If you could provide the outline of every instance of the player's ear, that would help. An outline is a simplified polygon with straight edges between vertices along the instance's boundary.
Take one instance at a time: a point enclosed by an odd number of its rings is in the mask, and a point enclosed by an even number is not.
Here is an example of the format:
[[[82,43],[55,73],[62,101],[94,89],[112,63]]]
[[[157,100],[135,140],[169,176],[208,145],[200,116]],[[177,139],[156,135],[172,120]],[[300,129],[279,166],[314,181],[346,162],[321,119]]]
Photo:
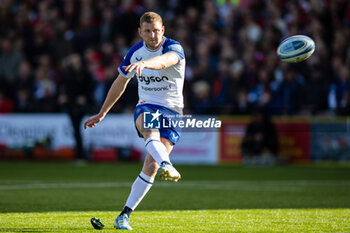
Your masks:
[[[164,24],[162,27],[162,34],[164,34],[165,30]]]
[[[138,27],[138,33],[140,37],[141,35],[141,29],[142,28]]]

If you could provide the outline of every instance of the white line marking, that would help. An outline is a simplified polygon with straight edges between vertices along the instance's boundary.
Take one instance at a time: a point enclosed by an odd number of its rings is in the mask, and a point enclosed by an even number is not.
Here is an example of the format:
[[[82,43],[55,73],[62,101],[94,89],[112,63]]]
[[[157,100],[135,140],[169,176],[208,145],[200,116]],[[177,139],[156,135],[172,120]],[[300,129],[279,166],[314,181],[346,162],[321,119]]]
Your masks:
[[[13,185],[0,185],[0,190],[7,190],[38,189],[48,189],[75,188],[94,188],[121,187],[127,187],[131,186],[132,183],[128,182],[121,182],[101,183],[91,183],[85,182],[87,183],[49,183],[33,184]]]
[[[328,180],[323,181],[317,180],[291,180],[287,181],[181,181],[178,183],[161,182],[161,180],[153,185],[158,188],[178,188],[210,190],[227,190],[262,191],[302,191],[310,186],[342,186],[345,188],[350,188],[350,181]],[[130,187],[133,182],[85,182],[63,183],[37,183],[38,181],[26,184],[0,185],[0,190],[19,190],[42,189],[61,189],[84,188],[101,188]]]

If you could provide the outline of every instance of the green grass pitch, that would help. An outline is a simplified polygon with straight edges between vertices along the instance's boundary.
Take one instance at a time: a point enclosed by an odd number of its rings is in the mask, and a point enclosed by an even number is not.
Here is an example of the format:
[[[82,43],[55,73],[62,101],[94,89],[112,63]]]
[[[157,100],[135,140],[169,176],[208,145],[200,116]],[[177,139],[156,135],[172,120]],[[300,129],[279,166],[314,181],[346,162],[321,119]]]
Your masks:
[[[131,216],[131,224],[135,232],[350,232],[350,165],[299,165],[276,167],[208,166],[176,166],[184,177],[176,184],[163,182],[158,179],[144,200]],[[91,217],[99,217],[106,226],[101,232],[114,232],[112,225],[115,218],[124,205],[132,183],[143,165],[126,163],[112,164],[39,163],[19,162],[0,162],[0,232],[95,232],[89,222]]]

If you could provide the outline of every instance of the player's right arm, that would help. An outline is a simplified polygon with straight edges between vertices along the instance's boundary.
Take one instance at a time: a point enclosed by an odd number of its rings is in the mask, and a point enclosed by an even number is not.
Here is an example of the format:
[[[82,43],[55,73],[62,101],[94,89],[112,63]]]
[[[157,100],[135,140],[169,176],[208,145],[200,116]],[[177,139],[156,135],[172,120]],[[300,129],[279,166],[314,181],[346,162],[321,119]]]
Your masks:
[[[84,122],[84,128],[85,130],[88,125],[88,127],[92,127],[96,126],[96,124],[103,120],[105,116],[112,107],[117,101],[124,92],[128,83],[130,80],[130,78],[127,78],[119,74],[117,78],[113,83],[101,108],[98,114],[94,115]]]
[[[133,54],[138,48],[142,47],[143,43],[141,42],[131,48],[123,59],[118,68],[118,70],[119,74],[117,78],[113,83],[109,91],[102,107],[101,108],[99,113],[91,117],[87,120],[84,123],[84,128],[85,130],[88,125],[88,127],[92,127],[96,126],[96,124],[103,120],[105,116],[111,108],[124,92],[127,85],[131,78],[135,75],[135,71],[125,71],[122,66],[127,66],[130,64],[130,60]]]

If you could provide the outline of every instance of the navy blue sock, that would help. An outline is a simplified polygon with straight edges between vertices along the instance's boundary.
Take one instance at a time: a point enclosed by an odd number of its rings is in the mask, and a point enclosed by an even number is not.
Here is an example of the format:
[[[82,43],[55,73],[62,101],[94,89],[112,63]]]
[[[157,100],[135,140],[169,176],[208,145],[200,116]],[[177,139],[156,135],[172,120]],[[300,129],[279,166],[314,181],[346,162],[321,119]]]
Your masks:
[[[172,164],[166,161],[162,161],[164,162],[161,162],[161,164],[167,164],[172,165]]]
[[[126,206],[125,206],[123,210],[120,214],[120,215],[127,214],[128,216],[129,217],[133,210],[130,208]]]

